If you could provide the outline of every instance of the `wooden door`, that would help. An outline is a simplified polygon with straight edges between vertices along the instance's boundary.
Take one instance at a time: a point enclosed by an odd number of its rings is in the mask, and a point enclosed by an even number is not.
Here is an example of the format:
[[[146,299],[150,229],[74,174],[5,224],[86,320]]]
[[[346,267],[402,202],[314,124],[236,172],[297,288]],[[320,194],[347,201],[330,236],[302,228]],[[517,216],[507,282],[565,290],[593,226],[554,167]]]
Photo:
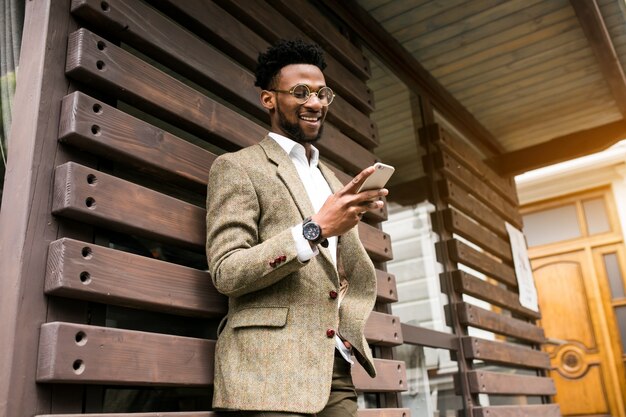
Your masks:
[[[550,376],[554,379],[557,393],[555,399],[560,405],[563,416],[625,416],[624,398],[625,394],[623,351],[619,326],[615,318],[614,309],[626,303],[619,300],[612,304],[609,288],[608,272],[619,277],[623,281],[626,258],[622,237],[612,209],[609,191],[575,196],[536,207],[532,214],[553,210],[565,215],[567,207],[572,206],[572,225],[576,225],[578,232],[561,233],[568,238],[555,242],[543,240],[541,244],[530,248],[530,256],[542,314],[541,324],[549,341],[543,348],[550,354],[551,364]],[[594,222],[585,211],[585,202],[601,200],[606,204],[607,228],[596,234],[588,223]]]

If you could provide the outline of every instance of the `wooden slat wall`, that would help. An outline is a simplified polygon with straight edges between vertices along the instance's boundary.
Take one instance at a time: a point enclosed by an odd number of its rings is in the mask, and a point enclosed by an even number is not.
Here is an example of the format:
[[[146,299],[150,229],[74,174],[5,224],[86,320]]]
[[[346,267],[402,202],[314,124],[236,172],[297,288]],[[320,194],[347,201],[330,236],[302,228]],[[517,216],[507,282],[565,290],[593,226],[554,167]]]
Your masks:
[[[432,215],[433,224],[442,240],[436,244],[438,261],[444,265],[444,271],[441,275],[442,288],[450,295],[450,301],[446,313],[448,324],[453,327],[460,342],[456,354],[459,370],[455,383],[458,395],[463,395],[469,416],[502,416],[559,415],[558,405],[536,405],[523,399],[527,396],[539,397],[545,404],[555,392],[553,381],[545,376],[545,370],[550,367],[549,356],[538,348],[545,341],[544,330],[534,324],[541,314],[521,306],[508,235],[505,226],[506,221],[521,230],[521,222],[514,183],[510,178],[501,178],[483,163],[478,155],[464,143],[435,123],[420,130],[420,139],[426,151],[423,163],[427,168],[434,192],[435,211]],[[516,396],[515,406],[480,407],[479,394]],[[493,340],[470,335],[471,327],[493,333]],[[468,303],[463,295],[471,296],[487,303],[491,308]],[[528,370],[534,371],[536,376],[529,375]]]
[[[295,14],[288,2],[188,1],[70,0],[31,4],[41,20],[37,26],[26,26],[27,32],[64,22],[55,33],[55,60],[46,60],[43,66],[53,76],[49,83],[63,82],[40,100],[58,112],[46,119],[47,137],[35,136],[23,140],[46,141],[48,151],[31,157],[47,160],[38,175],[49,180],[37,188],[41,207],[36,213],[49,232],[31,259],[41,267],[28,270],[32,296],[40,304],[38,343],[28,344],[35,374],[19,399],[23,415],[98,415],[108,386],[208,387],[212,384],[214,340],[116,327],[106,318],[112,308],[127,308],[130,316],[142,311],[204,321],[196,327],[216,326],[228,307],[226,298],[214,290],[207,272],[197,263],[204,252],[204,203],[208,172],[217,155],[258,143],[267,132],[267,116],[259,104],[252,71],[257,54],[279,37],[314,39],[327,50],[327,81],[340,94],[330,110],[325,136],[318,146],[343,183],[377,159],[371,151],[378,143],[377,128],[368,115],[374,108],[372,94],[365,84],[370,72],[368,60],[311,2],[298,1],[307,14]],[[384,408],[360,411],[363,417],[409,417],[408,409],[401,408],[398,393],[407,389],[405,363],[393,359],[392,347],[404,343],[400,319],[390,314],[388,303],[398,300],[394,276],[386,272],[383,263],[393,258],[390,239],[380,228],[387,211],[368,214],[358,227],[361,238],[377,269],[378,293],[376,309],[366,322],[366,337],[375,349],[378,376],[372,380],[358,365],[352,371],[357,391],[380,394]],[[206,410],[188,413],[143,413],[142,416],[217,416]],[[141,242],[147,249],[138,255],[130,242]],[[20,373],[21,362],[10,365],[12,373]],[[23,77],[22,83],[40,82]],[[142,319],[134,318],[139,329]]]

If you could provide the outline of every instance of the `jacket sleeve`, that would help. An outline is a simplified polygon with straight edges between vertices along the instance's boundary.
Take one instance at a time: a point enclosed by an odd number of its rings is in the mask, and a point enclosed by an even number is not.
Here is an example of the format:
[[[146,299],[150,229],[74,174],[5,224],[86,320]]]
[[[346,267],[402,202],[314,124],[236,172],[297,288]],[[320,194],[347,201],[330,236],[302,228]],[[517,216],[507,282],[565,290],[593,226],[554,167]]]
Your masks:
[[[216,289],[227,296],[236,297],[268,287],[308,264],[298,261],[296,245],[289,227],[261,243],[259,237],[259,225],[262,208],[252,182],[247,172],[226,154],[215,161],[209,175],[207,199],[207,234],[206,249],[210,273]]]

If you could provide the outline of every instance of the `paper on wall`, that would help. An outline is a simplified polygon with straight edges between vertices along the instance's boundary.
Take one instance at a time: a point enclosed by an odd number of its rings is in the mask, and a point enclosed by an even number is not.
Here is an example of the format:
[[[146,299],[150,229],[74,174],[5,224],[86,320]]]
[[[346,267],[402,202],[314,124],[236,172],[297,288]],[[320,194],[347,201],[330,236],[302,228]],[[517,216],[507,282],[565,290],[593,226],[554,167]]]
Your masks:
[[[507,222],[506,227],[509,235],[515,271],[518,283],[520,304],[525,307],[534,311],[539,311],[537,293],[533,278],[532,271],[528,255],[525,238],[522,232]]]

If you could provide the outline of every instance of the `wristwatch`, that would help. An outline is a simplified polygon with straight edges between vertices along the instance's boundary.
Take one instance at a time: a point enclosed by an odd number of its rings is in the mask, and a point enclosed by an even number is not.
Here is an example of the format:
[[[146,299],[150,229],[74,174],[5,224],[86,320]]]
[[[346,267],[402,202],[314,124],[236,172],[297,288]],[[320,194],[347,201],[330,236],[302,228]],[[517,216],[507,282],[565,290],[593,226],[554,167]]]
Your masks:
[[[305,239],[316,245],[320,245],[324,247],[328,247],[328,240],[322,236],[322,232],[321,228],[318,223],[312,220],[310,216],[304,220],[302,227],[303,235]]]

